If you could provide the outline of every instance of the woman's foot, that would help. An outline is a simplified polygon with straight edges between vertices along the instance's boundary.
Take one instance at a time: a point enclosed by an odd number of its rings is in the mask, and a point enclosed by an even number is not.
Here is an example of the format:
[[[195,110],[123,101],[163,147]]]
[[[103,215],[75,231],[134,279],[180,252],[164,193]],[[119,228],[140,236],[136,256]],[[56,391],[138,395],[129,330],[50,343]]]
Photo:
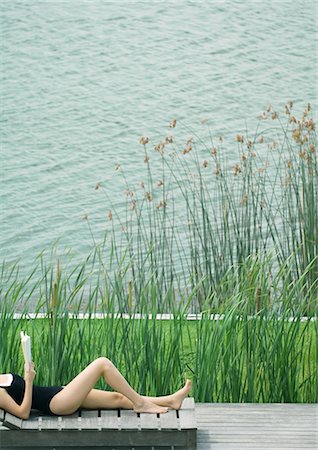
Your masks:
[[[184,387],[177,391],[173,394],[171,396],[171,401],[170,408],[177,410],[181,407],[183,401],[188,395],[190,391],[192,385],[192,381],[188,379],[187,379],[185,384]]]
[[[158,414],[162,414],[167,412],[168,408],[166,407],[159,406],[146,399],[143,399],[143,402],[139,405],[134,405],[134,408],[133,408],[136,413],[145,413]]]

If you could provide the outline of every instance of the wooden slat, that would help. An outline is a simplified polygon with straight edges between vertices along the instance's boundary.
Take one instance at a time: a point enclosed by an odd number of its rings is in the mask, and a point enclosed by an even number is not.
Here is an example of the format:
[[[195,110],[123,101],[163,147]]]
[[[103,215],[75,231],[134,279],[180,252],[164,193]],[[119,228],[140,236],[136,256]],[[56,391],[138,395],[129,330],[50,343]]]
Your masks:
[[[98,420],[98,417],[87,417],[83,418],[82,416],[81,421],[81,426],[82,430],[97,430],[101,429],[100,420]]]
[[[81,410],[80,413],[81,417],[84,418],[88,418],[97,419],[98,415],[99,415],[99,411],[97,410]],[[66,415],[65,417],[67,417]]]
[[[123,430],[137,430],[141,428],[141,425],[140,420],[135,412],[127,410],[121,410],[120,413],[119,427]]]
[[[195,429],[197,428],[196,424],[195,413],[194,401],[193,398],[189,398],[184,401],[182,407],[178,412],[179,416],[180,426],[181,430],[184,429]]]
[[[313,435],[303,434],[304,435],[296,434],[288,434],[290,433],[281,434],[274,432],[270,434],[261,432],[257,433],[235,433],[231,430],[228,430],[228,434],[221,434],[207,430],[205,435],[204,442],[227,442],[231,443],[248,442],[282,442],[289,442],[294,444],[311,443],[318,442]],[[200,442],[202,437],[198,438]],[[202,432],[205,430],[201,430]]]
[[[265,450],[273,449],[285,450],[283,449],[289,450],[292,448],[299,450],[306,450],[313,449],[317,450],[317,441],[309,443],[308,442],[296,443],[289,441],[282,441],[276,440],[271,442],[263,441],[259,438],[258,441],[253,441],[247,440],[240,442],[205,442],[207,441],[202,442],[198,441],[197,444],[198,449],[206,450],[209,449],[215,450],[217,448],[221,450],[238,449],[242,449]]]
[[[174,429],[178,430],[179,426],[177,419],[176,411],[170,409],[167,413],[159,415],[159,421],[161,429],[164,430]]]
[[[101,423],[102,429],[111,429],[118,430],[118,423],[119,423],[117,410],[102,410],[101,413]]]
[[[182,408],[181,406],[180,410],[185,409],[194,409],[195,407],[195,405],[194,398],[190,397],[186,398],[185,398],[182,404]]]
[[[22,419],[19,418],[7,412],[6,411],[5,416],[3,421],[3,425],[8,428],[11,429],[21,429],[22,427]]]
[[[37,430],[41,429],[41,426],[40,426],[42,418],[38,417],[33,417],[25,421],[24,419],[22,422],[22,429],[25,430]]]
[[[80,414],[81,415],[81,419],[79,422],[82,430],[101,430],[101,421],[98,416],[100,411],[96,410],[82,410]],[[65,418],[63,418],[63,420],[68,420]]]
[[[43,416],[41,422],[41,429],[44,430],[56,430],[60,428],[61,428],[61,419],[59,422],[58,417],[52,416]],[[60,426],[59,424],[60,421]]]
[[[156,414],[140,414],[140,416],[141,430],[145,429],[149,429],[158,430],[159,428],[159,416],[158,418]]]
[[[78,412],[75,413],[61,418],[61,430],[81,430],[82,428],[81,418],[79,416]]]
[[[261,408],[262,409],[287,409],[289,410],[302,408],[305,410],[316,409],[318,404],[314,403],[255,403],[251,402],[239,403],[232,402],[234,403],[210,402],[206,402],[204,403],[196,403],[196,405],[200,405],[200,409],[218,408],[218,407],[224,410],[231,410],[235,408],[242,409],[252,409],[252,410]]]

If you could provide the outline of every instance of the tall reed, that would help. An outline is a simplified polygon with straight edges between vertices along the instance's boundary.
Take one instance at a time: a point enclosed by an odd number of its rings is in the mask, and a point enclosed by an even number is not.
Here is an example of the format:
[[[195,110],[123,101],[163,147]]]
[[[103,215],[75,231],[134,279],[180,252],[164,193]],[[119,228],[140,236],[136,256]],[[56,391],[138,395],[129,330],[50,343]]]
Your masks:
[[[156,143],[145,137],[139,139],[144,148],[147,178],[139,188],[128,184],[123,167],[120,171],[126,186],[127,208],[124,218],[113,209],[111,216],[111,238],[117,258],[126,269],[127,283],[131,282],[132,297],[137,301],[149,280],[157,285],[157,305],[160,309],[166,294],[173,289],[180,298],[180,291],[187,286],[191,289],[204,279],[197,297],[192,306],[193,311],[201,310],[207,298],[219,299],[213,306],[218,309],[232,291],[225,292],[224,280],[231,273],[235,274],[238,285],[246,276],[246,262],[251,258],[262,266],[270,264],[267,275],[261,280],[255,299],[266,296],[269,303],[274,305],[275,299],[271,293],[271,282],[280,273],[281,289],[293,289],[294,282],[302,279],[304,289],[298,290],[295,302],[303,305],[305,314],[317,313],[318,243],[318,188],[317,137],[309,103],[300,119],[292,115],[292,101],[285,105],[285,117],[280,117],[270,106],[262,115],[254,136],[237,134],[235,139],[238,153],[237,162],[229,164],[221,136],[216,143],[209,128],[210,142],[205,142],[195,134],[183,144],[170,134]],[[111,199],[102,182],[98,185],[111,205]],[[274,123],[262,130],[258,129],[269,121]],[[172,131],[179,125],[174,121],[170,124]],[[286,267],[286,260],[290,263],[291,267]]]

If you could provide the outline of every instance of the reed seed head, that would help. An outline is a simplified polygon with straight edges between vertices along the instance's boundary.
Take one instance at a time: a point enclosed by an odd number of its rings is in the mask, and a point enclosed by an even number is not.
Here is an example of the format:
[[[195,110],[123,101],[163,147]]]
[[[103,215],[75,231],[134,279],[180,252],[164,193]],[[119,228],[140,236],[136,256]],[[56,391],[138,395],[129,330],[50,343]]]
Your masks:
[[[113,219],[113,215],[111,210],[109,210],[108,214],[108,218],[111,222]]]
[[[100,182],[97,182],[95,188],[95,190],[98,190],[100,187]]]
[[[137,203],[135,199],[133,200],[129,203],[129,207],[131,210],[135,210],[137,206]]]
[[[244,137],[242,135],[238,134],[236,136],[236,141],[242,143],[244,142]]]
[[[234,166],[234,175],[236,176],[240,173],[242,172],[241,167],[240,168],[239,164],[236,163]]]
[[[300,158],[305,160],[306,158],[307,153],[305,151],[301,151],[300,150],[299,155]]]
[[[134,192],[128,189],[127,188],[124,192],[124,194],[127,195],[125,196],[130,198],[134,197],[135,193],[134,195]]]
[[[171,136],[167,136],[165,139],[165,143],[168,144],[172,144],[173,142],[173,136],[169,135]]]
[[[245,193],[244,194],[241,198],[240,202],[240,206],[245,206],[247,203],[248,199],[248,195],[249,194]]]
[[[256,117],[260,120],[266,120],[268,117],[265,111],[263,111],[261,115],[260,115]]]
[[[311,132],[315,130],[315,123],[312,118],[307,121],[305,121],[305,127],[309,130],[307,131]]]
[[[296,143],[301,143],[301,132],[299,128],[295,129],[294,129],[292,133],[292,136]]]
[[[192,151],[192,146],[190,141],[188,141],[187,146],[182,152],[183,155],[184,153],[184,155]]]
[[[165,202],[167,201],[160,201],[156,206],[157,209],[165,208],[167,203]]]
[[[146,200],[148,200],[150,203],[153,199],[153,198],[151,194],[147,191],[148,192],[145,192],[144,196]]]
[[[141,137],[139,141],[139,142],[141,145],[145,145],[149,142],[149,138],[147,137]]]
[[[177,123],[176,119],[174,119],[170,122],[169,127],[171,128],[175,128],[176,127],[176,123]]]
[[[161,142],[155,146],[154,149],[160,153],[162,155],[163,153],[163,149],[164,151],[165,143],[163,142]]]
[[[206,160],[204,160],[202,165],[203,165],[204,168],[208,167],[208,161]]]

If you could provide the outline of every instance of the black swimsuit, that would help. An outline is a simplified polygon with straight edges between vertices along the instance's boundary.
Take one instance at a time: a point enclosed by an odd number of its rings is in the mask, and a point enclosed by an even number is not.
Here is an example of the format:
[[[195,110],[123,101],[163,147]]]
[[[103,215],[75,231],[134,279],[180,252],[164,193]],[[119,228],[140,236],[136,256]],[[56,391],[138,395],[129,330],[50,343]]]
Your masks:
[[[50,415],[56,415],[50,410],[49,406],[51,399],[59,392],[64,388],[56,386],[50,387],[45,387],[34,385],[33,384],[32,401],[31,409],[36,409]],[[25,386],[25,382],[23,378],[13,373],[13,380],[11,386],[2,386],[8,393],[12,397],[15,402],[21,405],[24,395]]]

